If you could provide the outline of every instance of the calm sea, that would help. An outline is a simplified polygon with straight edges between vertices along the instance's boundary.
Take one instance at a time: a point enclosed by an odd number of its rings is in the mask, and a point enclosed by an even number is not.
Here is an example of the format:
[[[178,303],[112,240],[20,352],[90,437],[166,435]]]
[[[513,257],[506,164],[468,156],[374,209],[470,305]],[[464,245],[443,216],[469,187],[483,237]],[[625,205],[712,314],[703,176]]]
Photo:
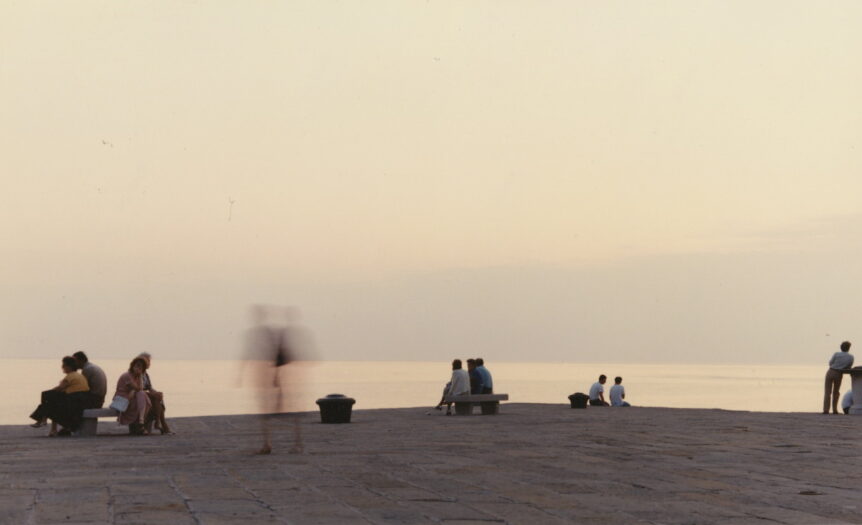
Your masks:
[[[733,410],[818,412],[821,407],[825,366],[712,365],[529,363],[487,363],[494,377],[495,392],[509,393],[510,402],[568,403],[567,396],[575,392],[586,392],[601,372],[609,377],[608,388],[614,376],[623,376],[628,400],[634,405],[688,408],[717,408]],[[357,399],[354,409],[417,407],[426,410],[437,402],[451,371],[447,362],[304,362],[288,365],[291,407],[298,410],[317,410],[314,400],[331,393],[341,393]],[[187,361],[154,359],[150,372],[155,387],[165,393],[169,417],[251,413],[259,412],[258,395],[247,367],[237,361]],[[0,424],[23,424],[29,422],[28,416],[38,403],[40,392],[56,385],[62,377],[59,360],[3,359],[7,378],[0,385]],[[108,374],[110,398],[116,380],[129,364],[126,360],[95,360]],[[851,388],[848,377],[842,386],[842,392]]]

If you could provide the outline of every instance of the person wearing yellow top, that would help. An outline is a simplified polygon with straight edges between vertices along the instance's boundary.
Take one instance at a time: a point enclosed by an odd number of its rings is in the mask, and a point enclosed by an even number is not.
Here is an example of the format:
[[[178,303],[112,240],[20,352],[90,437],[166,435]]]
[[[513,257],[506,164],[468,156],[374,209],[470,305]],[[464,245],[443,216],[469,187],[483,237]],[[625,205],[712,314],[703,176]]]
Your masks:
[[[66,385],[62,392],[69,394],[77,392],[88,392],[89,388],[88,381],[78,370],[67,373],[63,380]]]
[[[72,357],[67,356],[62,359],[62,370],[66,374],[57,386],[52,389],[42,392],[41,403],[30,416],[37,422],[30,426],[37,428],[45,425],[48,418],[52,420],[51,430],[48,436],[69,435],[79,426],[89,390],[87,379],[78,370],[77,361]],[[60,432],[56,431],[58,423],[64,427]]]

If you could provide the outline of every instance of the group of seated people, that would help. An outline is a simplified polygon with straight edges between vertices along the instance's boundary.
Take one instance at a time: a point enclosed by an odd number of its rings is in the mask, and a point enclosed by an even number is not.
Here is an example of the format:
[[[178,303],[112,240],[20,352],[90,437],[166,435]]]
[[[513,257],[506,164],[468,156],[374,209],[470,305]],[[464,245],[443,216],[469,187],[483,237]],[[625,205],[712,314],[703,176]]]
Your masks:
[[[622,377],[615,377],[615,384],[611,387],[609,392],[610,404],[604,399],[604,388],[607,378],[603,373],[599,377],[597,382],[592,385],[589,391],[589,402],[591,406],[602,406],[625,407],[630,407],[631,405],[625,401],[625,390],[622,384]]]
[[[107,380],[104,371],[98,366],[90,362],[84,352],[80,351],[62,359],[63,378],[57,386],[41,393],[41,403],[30,416],[35,422],[31,427],[38,428],[44,426],[51,420],[50,436],[68,436],[77,430],[83,420],[83,410],[103,407],[107,391]],[[120,425],[128,425],[130,434],[147,435],[153,424],[163,434],[171,434],[170,428],[165,420],[163,394],[153,389],[148,372],[152,356],[143,352],[132,360],[127,371],[120,375],[113,400],[109,406],[119,412],[118,421]]]
[[[467,359],[467,370],[463,370],[462,366],[462,362],[459,358],[452,361],[452,375],[450,380],[444,388],[440,402],[434,408],[441,411],[444,403],[447,405],[447,415],[451,415],[451,403],[445,403],[446,396],[454,396],[474,394],[493,394],[493,384],[492,377],[488,369],[484,366],[484,362],[483,358]]]

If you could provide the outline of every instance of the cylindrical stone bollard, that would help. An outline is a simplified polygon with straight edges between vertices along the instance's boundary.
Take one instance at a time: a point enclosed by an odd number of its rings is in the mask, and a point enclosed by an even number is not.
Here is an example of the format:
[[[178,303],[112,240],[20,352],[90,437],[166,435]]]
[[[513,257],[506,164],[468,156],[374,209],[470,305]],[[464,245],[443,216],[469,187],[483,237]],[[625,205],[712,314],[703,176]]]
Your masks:
[[[354,398],[349,398],[341,394],[331,394],[316,401],[320,408],[321,423],[350,423],[352,410],[352,406],[355,402]]]
[[[571,408],[586,409],[589,398],[587,395],[579,392],[568,396],[571,404]]]

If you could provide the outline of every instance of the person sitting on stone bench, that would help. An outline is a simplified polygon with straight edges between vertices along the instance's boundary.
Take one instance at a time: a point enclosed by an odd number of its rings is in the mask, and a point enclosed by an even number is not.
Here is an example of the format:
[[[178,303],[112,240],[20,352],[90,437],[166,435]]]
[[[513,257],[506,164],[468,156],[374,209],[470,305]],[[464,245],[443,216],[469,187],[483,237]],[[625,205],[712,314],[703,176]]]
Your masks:
[[[89,386],[85,377],[79,372],[76,360],[72,356],[67,356],[62,359],[62,369],[65,375],[58,385],[52,389],[42,392],[40,406],[29,416],[37,422],[30,426],[37,428],[46,425],[49,418],[52,422],[51,429],[48,435],[53,436],[61,435],[66,436],[71,435],[72,431],[76,430],[81,421],[84,405],[89,399]],[[59,423],[64,428],[58,432],[57,426]]]
[[[107,380],[104,371],[98,366],[90,362],[87,355],[82,351],[78,351],[73,354],[82,374],[86,379],[89,386],[89,395],[84,407],[85,409],[94,408],[100,408],[103,406],[107,391]]]
[[[144,388],[143,381],[143,375],[146,368],[146,362],[142,357],[137,357],[129,364],[129,370],[121,375],[118,381],[114,398],[121,397],[128,400],[128,407],[118,415],[118,423],[122,425],[129,425],[129,434],[142,435],[148,434],[145,425],[146,419],[151,409],[151,401]]]
[[[470,394],[482,394],[484,391],[484,384],[482,374],[477,369],[477,364],[475,359],[468,359],[467,362],[468,372],[470,380]]]
[[[452,375],[450,381],[444,388],[443,395],[439,403],[434,407],[438,410],[441,410],[447,396],[470,395],[470,377],[467,371],[462,369],[462,362],[459,358],[452,361]],[[447,407],[446,415],[451,415],[451,403],[446,403]]]
[[[492,377],[489,370],[484,366],[484,361],[481,357],[475,359],[476,363],[476,369],[482,376],[483,389],[482,394],[493,394],[493,382]]]

